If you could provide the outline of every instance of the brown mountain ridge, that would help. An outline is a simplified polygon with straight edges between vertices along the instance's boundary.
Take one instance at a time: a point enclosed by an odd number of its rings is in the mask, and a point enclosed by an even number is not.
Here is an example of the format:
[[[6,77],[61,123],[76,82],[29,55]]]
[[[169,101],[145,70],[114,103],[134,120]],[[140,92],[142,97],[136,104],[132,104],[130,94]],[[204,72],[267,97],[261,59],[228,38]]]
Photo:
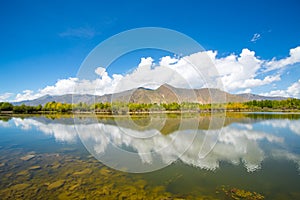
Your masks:
[[[143,103],[170,103],[175,102],[179,103],[184,102],[192,102],[204,104],[210,103],[239,102],[244,102],[252,100],[281,100],[287,98],[281,97],[271,97],[263,96],[252,94],[231,94],[222,90],[214,88],[190,89],[181,88],[177,88],[167,84],[164,84],[154,90],[145,88],[142,87],[112,94],[107,94],[102,96],[86,94],[68,94],[56,96],[45,95],[45,96],[32,100],[17,102],[14,103],[14,105],[19,105],[23,104],[30,105],[43,105],[49,102],[53,101],[65,103],[76,103],[83,102],[88,104],[92,104],[96,102],[120,102]]]

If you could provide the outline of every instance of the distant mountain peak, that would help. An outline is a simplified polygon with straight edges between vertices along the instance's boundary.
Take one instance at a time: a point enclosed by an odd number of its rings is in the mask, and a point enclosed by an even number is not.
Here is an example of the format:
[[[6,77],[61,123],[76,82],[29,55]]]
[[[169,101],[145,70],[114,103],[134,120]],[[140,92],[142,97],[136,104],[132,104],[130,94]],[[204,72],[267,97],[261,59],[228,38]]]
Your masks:
[[[156,90],[167,90],[165,89],[169,90],[177,89],[179,88],[176,88],[173,86],[166,83],[162,85],[157,88]]]
[[[96,102],[110,102],[114,101],[123,102],[150,103],[157,103],[188,102],[209,103],[213,100],[219,100],[219,103],[226,102],[242,102],[256,100],[282,100],[288,98],[282,97],[268,97],[249,93],[239,94],[231,94],[217,88],[188,89],[186,88],[177,88],[166,83],[154,90],[148,88],[142,87],[130,90],[112,94],[108,94],[101,96],[94,95],[88,94],[68,94],[53,96],[49,95],[45,95],[39,98],[33,100],[29,100],[18,102],[12,103],[15,105],[19,105],[23,104],[35,106],[40,105],[38,104],[44,105],[48,102],[52,102],[52,101],[64,103],[77,103],[81,102],[89,104],[92,104]]]
[[[169,84],[165,83],[160,86],[161,87],[166,87],[171,88],[175,88],[175,87]]]
[[[276,96],[266,96],[260,95],[249,93],[240,93],[242,94],[238,94],[236,95],[244,98],[245,98],[249,100],[283,100],[287,99],[286,97]]]

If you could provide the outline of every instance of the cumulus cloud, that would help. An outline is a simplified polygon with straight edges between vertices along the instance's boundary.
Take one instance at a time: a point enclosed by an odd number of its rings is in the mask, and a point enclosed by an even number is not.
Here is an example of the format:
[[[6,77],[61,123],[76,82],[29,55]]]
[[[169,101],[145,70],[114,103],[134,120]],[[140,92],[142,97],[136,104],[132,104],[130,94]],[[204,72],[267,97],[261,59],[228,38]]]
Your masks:
[[[262,79],[257,78],[258,75],[264,61],[260,60],[255,56],[255,52],[248,49],[243,49],[239,56],[233,54],[223,58],[218,59],[216,58],[214,59],[217,68],[220,74],[225,90],[230,91],[234,91],[239,89],[243,89],[256,87],[272,83],[272,82],[280,80],[280,75],[271,75],[267,76]]]
[[[300,98],[300,78],[297,82],[293,83],[285,90],[274,90],[269,92],[263,93],[261,93],[261,95],[270,96],[276,96],[291,97]]]
[[[14,93],[2,93],[4,94],[0,94],[0,102],[4,101],[8,101],[6,100],[11,97],[13,94]]]
[[[95,73],[101,77],[107,74],[104,73],[107,73],[105,69],[106,68],[100,67],[99,67],[95,69]]]
[[[297,47],[292,49],[290,49],[289,56],[286,58],[281,59],[277,60],[278,59],[274,58],[270,61],[266,62],[266,67],[267,67],[265,71],[270,71],[281,68],[298,63],[300,62],[300,46]]]
[[[250,41],[253,42],[255,42],[261,38],[261,34],[257,33],[255,33]]]
[[[298,82],[293,83],[292,85],[288,87],[287,92],[289,94],[291,95],[289,96],[295,96],[299,98],[300,98],[300,80],[299,78]]]
[[[35,92],[31,90],[25,90],[21,93],[18,93],[16,96],[15,101],[19,101],[30,100],[40,97],[42,95],[36,94],[32,94]]]
[[[36,98],[47,94],[51,95],[74,94],[90,94],[101,95],[124,91],[139,87],[146,87],[151,89],[155,89],[165,83],[169,84],[175,87],[188,88],[201,88],[208,87],[219,88],[234,93],[242,91],[251,92],[253,88],[274,83],[281,80],[281,73],[270,74],[265,72],[300,62],[300,47],[290,50],[290,56],[279,60],[274,59],[271,61],[263,60],[256,56],[254,51],[247,49],[243,49],[240,54],[233,54],[223,57],[218,57],[218,52],[209,50],[192,54],[181,58],[168,56],[162,57],[158,64],[150,57],[141,58],[140,62],[136,69],[125,75],[119,74],[115,74],[109,75],[104,67],[95,67],[95,73],[99,76],[93,80],[81,80],[71,77],[67,79],[58,80],[53,86],[48,86],[37,91],[26,90],[16,95],[15,101],[27,100]],[[299,88],[298,84],[292,85],[285,91],[273,91],[271,95],[274,96],[274,94],[289,96],[288,94],[299,95]]]
[[[162,57],[160,60],[159,64],[162,66],[167,66],[171,64],[174,64],[179,61],[178,60],[177,58],[173,58],[169,56],[164,56],[166,57]]]
[[[35,93],[34,91],[30,90],[24,90],[23,92],[16,95],[15,101],[19,101],[30,100],[38,98],[45,95],[59,95],[73,93],[75,85],[77,85],[79,82],[77,78],[69,78],[67,79],[63,79],[59,80],[52,86],[47,86],[44,88]],[[80,83],[83,84],[83,81]]]
[[[213,81],[209,78],[217,77],[217,71],[215,70],[212,62],[208,56],[209,52],[198,52],[200,53],[193,54],[180,59],[172,58],[168,56],[160,59],[160,64],[156,65],[155,66],[154,61],[151,57],[146,58],[142,58],[140,63],[137,68],[133,72],[122,77],[119,82],[116,86],[115,91],[122,91],[128,89],[136,88],[141,86],[149,88],[154,89],[165,83],[167,83],[175,87],[188,88],[199,88],[204,86],[204,84],[215,84],[214,87],[218,86],[215,81]],[[202,62],[200,66],[197,62]],[[210,72],[211,77],[208,76]]]

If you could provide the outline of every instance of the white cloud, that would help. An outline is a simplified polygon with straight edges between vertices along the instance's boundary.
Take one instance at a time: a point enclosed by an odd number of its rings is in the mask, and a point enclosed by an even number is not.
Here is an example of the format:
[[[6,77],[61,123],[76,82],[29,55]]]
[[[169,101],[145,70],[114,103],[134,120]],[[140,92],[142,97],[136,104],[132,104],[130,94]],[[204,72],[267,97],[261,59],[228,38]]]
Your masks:
[[[261,93],[261,95],[270,96],[278,96],[289,97],[300,98],[300,78],[297,82],[293,83],[285,90],[274,90],[269,92],[263,93]]]
[[[300,47],[291,50],[289,57],[278,60],[267,61],[259,58],[255,55],[255,52],[248,49],[243,49],[239,55],[233,54],[223,57],[217,57],[217,51],[208,51],[200,52],[181,58],[167,56],[161,58],[157,65],[151,57],[141,58],[140,64],[131,73],[124,75],[118,74],[108,75],[105,68],[101,67],[95,68],[95,73],[99,76],[94,80],[80,80],[77,78],[71,78],[59,80],[52,86],[48,86],[37,91],[26,90],[21,93],[16,95],[15,101],[33,99],[47,94],[52,95],[60,95],[69,93],[86,94],[93,94],[100,95],[123,91],[139,87],[146,87],[154,89],[163,84],[167,83],[176,87],[187,88],[192,88],[213,87],[223,89],[229,92],[236,92],[244,90],[249,93],[253,88],[274,83],[281,80],[280,73],[268,74],[262,74],[262,70],[266,70],[266,65],[272,67],[284,66],[287,64],[292,64],[300,62]],[[272,97],[275,93],[279,95],[283,94],[288,95],[293,93],[299,95],[299,85],[291,85],[286,91],[272,91]]]
[[[2,93],[4,94],[0,94],[0,102],[4,101],[8,101],[6,100],[11,97],[13,94],[14,93]]]
[[[300,80],[299,78],[298,82],[293,83],[292,85],[288,87],[287,92],[289,94],[292,96],[300,98]]]
[[[166,57],[162,57],[159,63],[161,66],[167,66],[173,64],[174,64],[179,61],[178,60],[177,58],[173,58],[169,56],[164,56]]]
[[[217,87],[215,81],[210,81],[208,74],[209,72],[212,76],[217,77],[217,71],[213,69],[213,64],[208,54],[212,52],[198,52],[200,53],[193,54],[180,59],[170,58],[169,56],[161,58],[159,65],[153,65],[153,59],[149,57],[147,58],[142,58],[141,61],[136,70],[135,70],[130,74],[125,75],[116,86],[115,91],[120,91],[135,88],[141,86],[150,88],[154,89],[163,84],[167,83],[176,87],[189,88],[199,88],[203,86],[208,83],[213,84]],[[200,66],[197,62],[202,62]],[[195,66],[191,65],[192,62]],[[205,78],[202,74],[206,75]]]
[[[100,67],[99,67],[95,69],[95,73],[101,77],[107,74],[104,73],[107,73],[105,69],[106,68]]]
[[[250,41],[253,42],[255,42],[261,38],[261,34],[257,33],[255,33]]]
[[[152,66],[153,65],[153,61],[155,61],[150,57],[146,57],[148,58],[141,58],[141,61],[138,66],[137,70],[143,70],[140,68],[146,67],[147,68]]]
[[[60,95],[64,94],[73,93],[75,85],[77,85],[78,79],[76,78],[68,78],[70,79],[65,79],[59,80],[52,86],[48,86],[42,89],[40,89],[36,94],[34,91],[30,90],[24,90],[23,92],[16,95],[15,101],[19,101],[30,100],[49,94],[50,95]]]
[[[275,58],[268,62],[266,62],[266,71],[270,71],[281,68],[285,67],[289,65],[294,65],[292,64],[299,63],[300,61],[300,46],[297,47],[292,49],[290,49],[289,56],[289,57],[278,60]]]
[[[267,76],[262,79],[257,78],[258,75],[264,61],[259,59],[255,56],[255,52],[248,49],[243,49],[240,55],[235,55],[233,54],[223,58],[217,59],[215,57],[215,63],[218,70],[220,74],[225,90],[230,91],[234,91],[247,88],[251,88],[268,84],[272,83],[272,82],[280,80],[280,76],[278,75],[271,76]]]
[[[21,101],[34,99],[40,97],[40,95],[38,94],[32,94],[35,92],[31,90],[25,90],[21,93],[18,93],[16,96],[15,101]]]
[[[39,93],[43,95],[48,94],[55,95],[71,93],[73,92],[74,88],[78,82],[78,79],[76,78],[70,78],[68,79],[64,79],[58,80],[54,86],[48,86],[40,90]],[[81,81],[80,83],[82,83]]]
[[[247,93],[251,93],[252,90],[249,88],[246,89],[238,92],[236,93],[240,94]]]
[[[70,28],[63,32],[59,33],[59,36],[62,37],[72,37],[83,38],[87,38],[89,39],[94,37],[96,33],[94,29],[90,27],[81,27],[77,28]]]

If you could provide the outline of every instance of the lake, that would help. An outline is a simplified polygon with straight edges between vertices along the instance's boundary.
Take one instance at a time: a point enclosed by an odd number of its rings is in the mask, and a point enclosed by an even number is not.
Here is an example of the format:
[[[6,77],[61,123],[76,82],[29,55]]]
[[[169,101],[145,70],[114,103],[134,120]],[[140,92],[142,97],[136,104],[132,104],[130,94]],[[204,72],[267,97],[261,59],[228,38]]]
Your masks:
[[[0,116],[0,199],[254,199],[300,199],[300,113],[227,113],[217,114],[157,114],[126,116],[98,116],[80,115],[73,117],[68,115]]]

